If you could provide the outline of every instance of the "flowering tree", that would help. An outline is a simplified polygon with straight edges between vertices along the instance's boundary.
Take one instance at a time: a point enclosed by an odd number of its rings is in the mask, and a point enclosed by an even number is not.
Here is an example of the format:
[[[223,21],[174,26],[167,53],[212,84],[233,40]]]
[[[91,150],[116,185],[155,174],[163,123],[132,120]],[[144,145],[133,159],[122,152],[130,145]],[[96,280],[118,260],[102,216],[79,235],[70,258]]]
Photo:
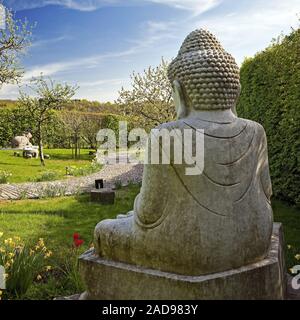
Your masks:
[[[14,14],[10,10],[6,9],[2,6],[3,14],[5,13],[5,28],[0,29],[0,87],[4,84],[13,84],[19,81],[23,75],[24,71],[20,64],[20,57],[24,54],[26,50],[31,44],[31,40],[32,30],[34,26],[30,26],[27,20],[23,21],[15,19]]]
[[[161,123],[171,121],[175,119],[175,109],[173,105],[172,94],[172,89],[167,76],[168,63],[163,59],[158,67],[150,67],[141,74],[133,72],[131,76],[132,83],[131,84],[132,88],[128,90],[122,88],[119,93],[119,97],[116,102],[123,111],[124,115],[129,115],[135,117],[140,126],[151,128]]]

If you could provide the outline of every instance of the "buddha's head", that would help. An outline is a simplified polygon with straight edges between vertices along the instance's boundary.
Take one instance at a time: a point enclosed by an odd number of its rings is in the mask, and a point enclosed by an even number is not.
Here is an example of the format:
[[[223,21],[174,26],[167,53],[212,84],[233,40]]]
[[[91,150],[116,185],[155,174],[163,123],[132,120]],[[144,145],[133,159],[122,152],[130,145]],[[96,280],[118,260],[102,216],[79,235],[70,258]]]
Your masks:
[[[224,50],[219,42],[214,35],[207,31],[200,29],[189,34],[182,45],[177,57],[171,63],[168,70],[168,76],[173,88],[174,98],[177,111],[180,117],[191,110],[200,111],[234,110],[240,91],[239,68],[233,57]]]

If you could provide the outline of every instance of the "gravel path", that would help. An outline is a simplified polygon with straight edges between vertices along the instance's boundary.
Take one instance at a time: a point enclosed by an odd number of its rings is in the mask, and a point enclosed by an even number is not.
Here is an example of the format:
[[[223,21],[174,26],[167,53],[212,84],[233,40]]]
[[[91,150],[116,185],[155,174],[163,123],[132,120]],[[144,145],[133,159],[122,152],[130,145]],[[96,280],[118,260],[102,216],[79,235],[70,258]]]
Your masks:
[[[131,182],[135,183],[139,183],[142,179],[143,165],[124,164],[120,163],[121,164],[107,165],[100,171],[94,174],[88,176],[75,178],[74,177],[63,180],[48,182],[37,182],[13,184],[6,184],[0,185],[0,200],[15,200],[28,198],[31,199],[46,197],[50,197],[66,195],[71,195],[81,193],[86,193],[95,187],[95,179],[104,179],[104,187],[113,187],[116,181],[120,181],[122,185],[126,185]]]

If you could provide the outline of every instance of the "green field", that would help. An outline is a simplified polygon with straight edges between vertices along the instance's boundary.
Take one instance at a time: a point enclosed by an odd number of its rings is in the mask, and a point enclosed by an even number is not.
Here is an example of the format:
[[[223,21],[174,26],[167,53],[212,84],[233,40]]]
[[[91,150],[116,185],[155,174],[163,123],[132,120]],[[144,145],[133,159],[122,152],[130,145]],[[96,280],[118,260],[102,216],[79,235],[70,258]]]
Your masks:
[[[4,232],[4,238],[16,236],[19,236],[28,242],[33,243],[41,237],[45,239],[45,243],[53,252],[53,265],[61,264],[64,258],[72,248],[72,236],[76,231],[81,235],[85,242],[80,251],[86,250],[91,244],[93,236],[92,236],[95,225],[100,221],[107,218],[113,218],[120,213],[125,213],[132,208],[134,199],[139,190],[139,186],[131,186],[117,191],[116,203],[112,206],[104,206],[91,203],[88,195],[50,199],[10,201],[0,202],[0,232]],[[283,223],[284,228],[286,260],[287,267],[289,268],[297,264],[297,260],[293,257],[300,252],[300,210],[292,207],[280,201],[274,200],[273,204],[275,221]],[[69,280],[55,276],[49,278],[47,282],[36,284],[30,292],[27,298],[36,298],[49,299],[56,296],[76,293],[76,289]]]
[[[57,179],[64,179],[66,172],[66,167],[71,166],[81,167],[89,165],[93,157],[89,155],[89,150],[81,150],[81,155],[80,160],[76,160],[72,159],[72,149],[45,149],[44,153],[50,155],[50,159],[45,161],[47,166],[42,167],[39,159],[25,159],[22,157],[14,157],[14,151],[10,150],[0,150],[0,171],[10,172],[13,175],[10,177],[8,182],[13,183],[26,182],[30,181],[34,181],[44,172],[48,171],[55,172]]]

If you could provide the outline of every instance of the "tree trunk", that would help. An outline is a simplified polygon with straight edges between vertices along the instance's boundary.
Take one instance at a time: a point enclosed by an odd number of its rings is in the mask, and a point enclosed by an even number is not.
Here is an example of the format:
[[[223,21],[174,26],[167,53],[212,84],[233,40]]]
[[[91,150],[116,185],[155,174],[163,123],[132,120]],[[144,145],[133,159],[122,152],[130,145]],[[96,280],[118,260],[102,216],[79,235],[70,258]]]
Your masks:
[[[42,136],[41,130],[41,126],[39,123],[38,130],[38,142],[39,152],[39,156],[41,163],[42,166],[45,166],[44,156],[43,153]]]
[[[77,159],[78,155],[78,139],[76,135],[75,136],[74,138],[75,142],[74,140],[75,150],[75,159]]]

